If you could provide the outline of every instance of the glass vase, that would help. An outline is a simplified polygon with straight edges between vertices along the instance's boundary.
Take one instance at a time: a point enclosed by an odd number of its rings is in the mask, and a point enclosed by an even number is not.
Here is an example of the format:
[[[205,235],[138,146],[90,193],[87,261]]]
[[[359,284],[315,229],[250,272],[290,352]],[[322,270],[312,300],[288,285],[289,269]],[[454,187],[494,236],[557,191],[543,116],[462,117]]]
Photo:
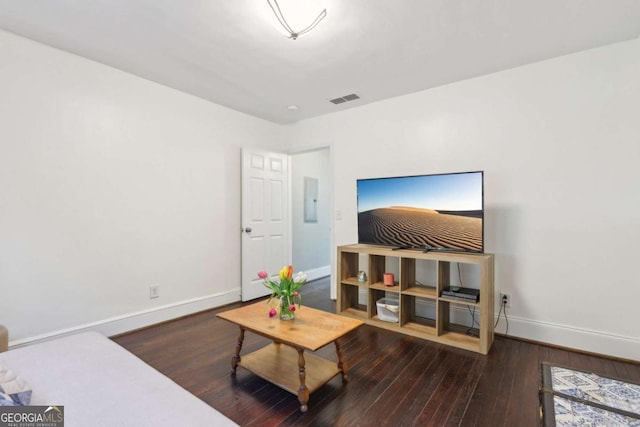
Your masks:
[[[293,310],[290,310],[290,306],[292,306],[292,298],[288,296],[280,296],[280,320],[294,320],[295,314]]]

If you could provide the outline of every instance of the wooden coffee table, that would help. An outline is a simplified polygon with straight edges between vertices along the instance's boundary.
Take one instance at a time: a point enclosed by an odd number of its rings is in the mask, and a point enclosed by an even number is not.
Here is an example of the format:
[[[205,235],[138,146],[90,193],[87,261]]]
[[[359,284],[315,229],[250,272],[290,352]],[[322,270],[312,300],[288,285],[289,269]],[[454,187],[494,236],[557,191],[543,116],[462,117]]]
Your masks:
[[[338,339],[362,325],[362,321],[303,306],[295,312],[295,320],[280,320],[278,316],[269,319],[268,313],[270,306],[264,300],[257,303],[219,313],[218,317],[238,325],[240,332],[234,355],[231,361],[233,375],[240,366],[298,396],[302,412],[307,412],[309,395],[341,372],[343,383],[347,381],[347,366],[344,360]],[[273,343],[247,355],[240,356],[246,330],[273,340]],[[310,353],[304,354],[305,350],[315,351],[332,342],[335,344],[338,360],[337,364]]]

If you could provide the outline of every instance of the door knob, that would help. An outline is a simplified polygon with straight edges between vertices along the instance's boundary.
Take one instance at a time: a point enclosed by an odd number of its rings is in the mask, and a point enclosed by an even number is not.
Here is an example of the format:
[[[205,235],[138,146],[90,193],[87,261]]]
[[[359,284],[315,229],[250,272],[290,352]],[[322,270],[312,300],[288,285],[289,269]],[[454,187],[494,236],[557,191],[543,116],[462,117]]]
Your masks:
[[[252,228],[250,227],[246,227],[244,231],[247,233],[250,233],[252,230]]]

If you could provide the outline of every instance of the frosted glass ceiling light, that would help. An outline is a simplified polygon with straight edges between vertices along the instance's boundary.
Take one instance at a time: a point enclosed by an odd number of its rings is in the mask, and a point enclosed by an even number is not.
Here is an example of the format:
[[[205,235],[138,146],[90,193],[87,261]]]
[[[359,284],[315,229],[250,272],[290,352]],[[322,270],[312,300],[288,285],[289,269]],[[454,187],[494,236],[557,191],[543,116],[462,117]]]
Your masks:
[[[289,22],[293,23],[297,27],[304,25],[302,22],[308,22],[313,19],[313,15],[309,16],[309,3],[298,0],[289,4],[285,8],[289,19],[285,19],[284,15],[277,0],[267,0],[268,3],[280,24],[286,33],[288,38],[295,40],[300,36],[307,33],[317,26],[320,21],[325,18],[327,14],[326,9],[323,9],[317,17],[305,28],[299,31],[294,31]]]

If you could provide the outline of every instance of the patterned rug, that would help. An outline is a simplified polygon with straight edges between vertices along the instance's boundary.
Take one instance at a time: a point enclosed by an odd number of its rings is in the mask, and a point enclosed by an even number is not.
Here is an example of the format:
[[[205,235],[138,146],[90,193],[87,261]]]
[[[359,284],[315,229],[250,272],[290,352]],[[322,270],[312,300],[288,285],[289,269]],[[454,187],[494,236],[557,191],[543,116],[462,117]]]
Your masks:
[[[542,387],[540,391],[541,409],[542,420],[545,427],[593,426],[614,427],[629,426],[640,427],[640,385],[564,367],[542,363]]]

